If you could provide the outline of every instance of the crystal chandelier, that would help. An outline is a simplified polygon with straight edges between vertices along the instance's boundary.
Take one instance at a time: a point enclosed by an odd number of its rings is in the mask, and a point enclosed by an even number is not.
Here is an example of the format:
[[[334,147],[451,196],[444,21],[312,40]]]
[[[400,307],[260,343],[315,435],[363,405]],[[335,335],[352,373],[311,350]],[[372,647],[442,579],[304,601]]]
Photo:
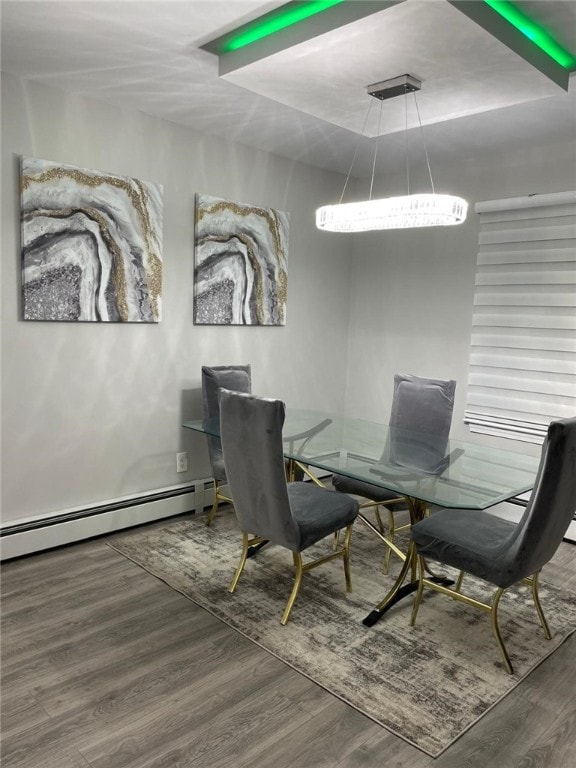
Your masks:
[[[380,128],[379,121],[373,164],[369,200],[351,203],[341,203],[354,165],[355,154],[338,204],[324,206],[316,210],[316,225],[319,229],[335,232],[353,232],[433,226],[449,226],[459,224],[465,220],[467,211],[467,202],[462,198],[446,194],[436,194],[432,177],[415,91],[420,90],[421,82],[409,74],[375,84],[367,87],[368,94],[382,101],[401,94],[413,93],[422,137],[432,192],[425,194],[410,194],[409,166],[407,157],[408,195],[371,200]],[[361,132],[363,133],[369,115],[369,109]]]

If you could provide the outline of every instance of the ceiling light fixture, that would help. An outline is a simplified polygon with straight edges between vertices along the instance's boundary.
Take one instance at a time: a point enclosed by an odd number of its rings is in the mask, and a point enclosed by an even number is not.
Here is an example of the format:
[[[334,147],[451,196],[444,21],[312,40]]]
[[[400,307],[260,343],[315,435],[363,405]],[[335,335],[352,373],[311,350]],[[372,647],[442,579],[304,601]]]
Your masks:
[[[316,212],[316,225],[319,229],[335,232],[353,232],[433,226],[447,226],[459,224],[465,220],[467,211],[467,202],[459,197],[435,192],[416,96],[416,91],[421,89],[421,81],[410,75],[405,75],[367,86],[367,93],[380,101],[380,115],[374,153],[369,198],[366,202],[342,203],[357,153],[357,148],[351,163],[341,196],[338,204],[320,207]],[[402,94],[406,95],[411,92],[414,97],[426,159],[432,192],[425,194],[410,194],[410,181],[408,155],[406,150],[407,186],[408,195],[371,200],[374,180],[383,101]],[[371,100],[361,133],[363,134],[373,102]],[[406,146],[408,124],[406,104]]]

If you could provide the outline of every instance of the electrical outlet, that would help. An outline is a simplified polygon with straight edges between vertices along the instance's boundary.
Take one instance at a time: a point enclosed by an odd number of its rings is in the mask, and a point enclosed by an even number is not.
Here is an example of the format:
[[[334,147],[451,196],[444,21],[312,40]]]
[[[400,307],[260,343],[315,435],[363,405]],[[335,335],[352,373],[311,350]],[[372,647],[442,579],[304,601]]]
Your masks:
[[[182,473],[188,471],[188,459],[187,452],[180,452],[176,454],[176,473]]]

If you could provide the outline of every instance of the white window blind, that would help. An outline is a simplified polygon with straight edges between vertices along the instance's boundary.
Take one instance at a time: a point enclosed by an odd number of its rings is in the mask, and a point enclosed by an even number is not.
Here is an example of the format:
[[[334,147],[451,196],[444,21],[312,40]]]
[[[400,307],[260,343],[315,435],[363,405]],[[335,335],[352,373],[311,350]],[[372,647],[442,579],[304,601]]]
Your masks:
[[[542,442],[549,422],[554,419],[576,416],[576,191],[572,191],[476,203],[475,209],[480,215],[480,227],[470,359],[470,364],[465,421],[473,431],[537,443]]]

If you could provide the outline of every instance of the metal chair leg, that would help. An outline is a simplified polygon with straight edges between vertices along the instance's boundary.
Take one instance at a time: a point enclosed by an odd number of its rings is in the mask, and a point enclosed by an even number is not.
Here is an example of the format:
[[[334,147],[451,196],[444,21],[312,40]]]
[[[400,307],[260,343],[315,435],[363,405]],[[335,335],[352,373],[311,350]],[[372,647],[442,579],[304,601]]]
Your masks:
[[[454,589],[455,592],[460,592],[465,572],[461,570],[459,573]]]
[[[422,556],[418,554],[418,588],[413,605],[410,622],[410,626],[414,626],[419,608],[422,600],[424,587],[425,562]]]
[[[214,480],[214,495],[213,504],[211,509],[205,522],[205,526],[210,526],[214,518],[217,513],[219,504],[219,484],[217,480]]]
[[[235,590],[242,572],[245,565],[248,553],[249,542],[249,538],[247,534],[243,533],[242,535],[243,539],[242,550],[240,560],[238,565],[234,576],[229,589],[232,594]]]
[[[350,568],[350,542],[353,528],[353,524],[346,527],[343,550],[343,559],[346,587],[346,591],[351,592],[352,590]]]
[[[394,514],[392,510],[388,509],[388,538],[392,541],[394,541],[395,535],[395,521]],[[389,574],[392,551],[388,546],[384,558],[383,571],[385,575]]]
[[[505,646],[501,635],[498,623],[498,608],[500,599],[504,591],[502,588],[498,588],[494,595],[491,606],[491,620],[493,633],[499,646],[504,662],[505,668],[509,674],[513,674],[513,669]]]
[[[380,511],[379,505],[374,506],[374,511],[377,523],[379,529],[381,534],[384,534],[385,530]]]
[[[298,552],[293,552],[293,558],[296,571],[294,584],[280,622],[282,626],[287,623],[295,601],[298,595],[300,589],[303,573],[303,563],[301,554]]]
[[[550,640],[552,636],[540,602],[538,590],[538,581],[539,573],[537,572],[531,577],[531,585],[532,595],[541,626],[543,628],[546,639]]]

